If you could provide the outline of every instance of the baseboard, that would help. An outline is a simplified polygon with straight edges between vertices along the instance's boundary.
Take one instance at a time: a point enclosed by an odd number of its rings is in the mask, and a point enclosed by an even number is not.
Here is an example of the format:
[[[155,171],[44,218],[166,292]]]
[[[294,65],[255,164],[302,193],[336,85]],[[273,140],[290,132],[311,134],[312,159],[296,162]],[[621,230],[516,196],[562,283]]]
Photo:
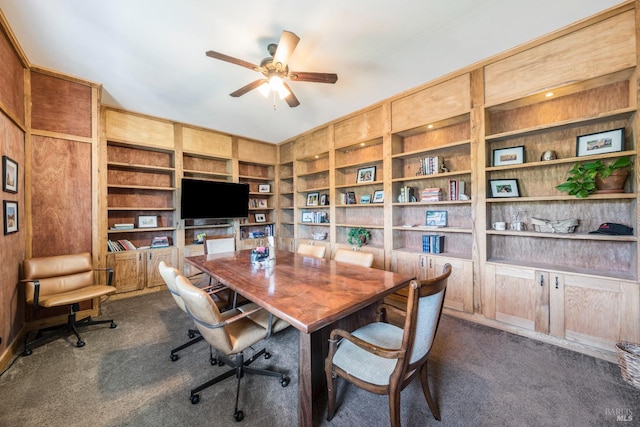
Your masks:
[[[4,371],[10,364],[14,358],[18,355],[22,353],[24,344],[24,339],[26,331],[26,327],[23,327],[5,350],[0,356],[0,372],[4,372]]]

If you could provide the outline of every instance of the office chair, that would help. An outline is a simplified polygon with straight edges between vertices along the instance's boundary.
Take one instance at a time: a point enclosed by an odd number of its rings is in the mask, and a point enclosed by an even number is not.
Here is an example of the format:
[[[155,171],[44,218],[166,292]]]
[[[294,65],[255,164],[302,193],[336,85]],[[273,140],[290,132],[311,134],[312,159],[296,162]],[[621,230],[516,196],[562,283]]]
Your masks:
[[[324,258],[326,250],[326,246],[322,245],[313,245],[302,243],[298,246],[297,252],[298,254],[312,256],[318,258]]]
[[[236,250],[234,234],[228,234],[224,235],[216,235],[206,236],[204,240],[204,251],[205,255],[210,254],[214,254],[228,252],[233,252]],[[235,306],[237,297],[237,294],[234,293],[232,301],[231,292],[226,286],[221,284],[216,280],[209,276],[203,273],[203,279],[200,285],[217,290],[213,297],[220,308],[222,301],[226,307]],[[219,292],[223,290],[227,292]]]
[[[177,290],[175,283],[175,278],[181,274],[178,270],[168,265],[164,261],[160,261],[158,268],[159,268],[159,272],[174,300],[178,306],[183,312],[187,313],[184,302]],[[171,361],[177,361],[179,358],[178,352],[192,345],[204,340],[198,329],[188,329],[188,333],[189,341],[171,350],[170,357]],[[213,366],[216,359],[213,355],[212,350],[210,350],[210,360]],[[217,289],[207,289],[208,293],[215,293]],[[220,302],[216,301],[216,304],[223,304]]]
[[[188,313],[192,316],[201,334],[218,352],[218,358],[232,369],[192,389],[190,399],[193,405],[200,401],[199,392],[225,379],[235,375],[237,379],[236,398],[233,417],[237,421],[241,421],[245,414],[238,408],[240,381],[245,374],[252,374],[278,377],[283,388],[289,385],[290,378],[284,374],[269,370],[252,368],[248,366],[263,355],[266,360],[272,356],[264,348],[253,354],[250,359],[244,360],[244,351],[269,336],[271,332],[275,333],[290,325],[268,314],[262,316],[258,313],[264,310],[254,304],[244,305],[244,312],[236,308],[221,313],[216,305],[205,291],[195,286],[185,276],[179,275],[175,279],[176,287],[184,302]],[[267,329],[254,320],[251,316],[271,319]]]
[[[94,269],[91,253],[80,253],[76,254],[42,257],[27,259],[23,262],[23,281],[25,285],[26,302],[33,308],[34,318],[39,308],[47,308],[69,306],[70,311],[65,325],[45,328],[38,330],[36,338],[29,343],[29,331],[25,337],[25,347],[22,354],[26,356],[32,354],[31,347],[56,335],[60,335],[66,332],[73,332],[77,338],[76,347],[82,347],[86,344],[78,332],[78,328],[91,325],[109,323],[112,329],[117,326],[112,319],[106,320],[93,320],[89,317],[78,320],[75,315],[80,310],[79,303],[114,293],[117,289],[111,285],[113,277],[113,270],[109,268],[105,269]],[[105,271],[107,275],[107,285],[95,285],[94,271]],[[52,333],[44,335],[45,331]]]
[[[370,267],[373,265],[374,257],[373,253],[369,253],[365,252],[355,251],[344,249],[338,249],[335,254],[334,259],[335,261],[340,262],[363,266],[366,267]]]
[[[422,281],[413,280],[410,282],[406,318],[403,329],[384,322],[373,322],[350,333],[340,329],[334,329],[330,335],[328,356],[325,360],[325,371],[328,389],[328,407],[327,420],[331,421],[336,411],[336,395],[337,377],[341,377],[351,383],[372,393],[389,395],[390,426],[400,427],[400,398],[401,392],[419,372],[424,396],[435,419],[440,420],[439,411],[431,396],[428,383],[427,360],[440,320],[448,279],[451,273],[451,264],[446,264],[440,276]]]

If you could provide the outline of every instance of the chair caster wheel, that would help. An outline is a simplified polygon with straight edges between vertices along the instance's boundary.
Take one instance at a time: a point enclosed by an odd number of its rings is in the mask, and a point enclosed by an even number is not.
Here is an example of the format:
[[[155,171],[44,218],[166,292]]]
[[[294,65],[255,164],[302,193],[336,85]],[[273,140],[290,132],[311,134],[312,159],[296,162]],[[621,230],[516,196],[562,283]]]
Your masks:
[[[110,325],[110,329],[113,329],[117,327],[117,324],[116,323],[112,321]]]
[[[22,354],[24,356],[28,356],[32,354],[32,350],[30,349],[25,349]]]
[[[219,364],[220,363],[216,358],[212,358],[211,360],[210,358],[210,364],[213,366],[215,366]]]
[[[221,360],[219,360],[217,362],[219,367],[220,366],[224,366],[225,364],[225,362]]]
[[[171,354],[170,357],[171,361],[175,362],[176,361],[179,359],[179,355],[177,354]]]
[[[264,358],[266,359],[270,359],[272,355],[270,354],[272,353],[266,352],[264,354]]]
[[[196,335],[192,333],[188,333],[188,337],[191,339],[193,339],[195,336]]]
[[[283,388],[288,386],[290,382],[290,378],[289,377],[285,377],[281,379],[280,382]]]
[[[190,399],[191,403],[195,405],[196,404],[199,402],[199,395],[197,394],[193,394],[195,395],[191,395]]]
[[[234,418],[236,422],[239,422],[243,420],[244,416],[243,411],[239,410],[241,411],[235,411],[234,414]]]
[[[78,348],[83,347],[85,346],[85,342],[81,340],[78,340],[76,345],[77,345]]]

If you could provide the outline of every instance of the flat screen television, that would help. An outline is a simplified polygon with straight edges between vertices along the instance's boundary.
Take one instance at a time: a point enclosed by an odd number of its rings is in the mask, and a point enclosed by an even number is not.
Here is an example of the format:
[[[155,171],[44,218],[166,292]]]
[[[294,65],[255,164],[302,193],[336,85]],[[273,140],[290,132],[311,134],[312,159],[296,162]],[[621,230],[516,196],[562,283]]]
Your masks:
[[[248,217],[249,211],[249,185],[245,183],[234,183],[183,178],[181,184],[181,219],[204,219],[227,218],[237,218]]]

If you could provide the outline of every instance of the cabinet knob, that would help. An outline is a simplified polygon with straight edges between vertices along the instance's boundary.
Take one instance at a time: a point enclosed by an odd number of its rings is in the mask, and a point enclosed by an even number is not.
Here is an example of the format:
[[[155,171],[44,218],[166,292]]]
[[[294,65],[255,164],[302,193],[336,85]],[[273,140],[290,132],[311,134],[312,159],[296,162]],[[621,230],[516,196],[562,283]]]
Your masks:
[[[540,286],[544,286],[544,276],[542,275],[540,275]]]
[[[558,276],[555,276],[555,288],[558,289],[559,289],[559,280]]]

